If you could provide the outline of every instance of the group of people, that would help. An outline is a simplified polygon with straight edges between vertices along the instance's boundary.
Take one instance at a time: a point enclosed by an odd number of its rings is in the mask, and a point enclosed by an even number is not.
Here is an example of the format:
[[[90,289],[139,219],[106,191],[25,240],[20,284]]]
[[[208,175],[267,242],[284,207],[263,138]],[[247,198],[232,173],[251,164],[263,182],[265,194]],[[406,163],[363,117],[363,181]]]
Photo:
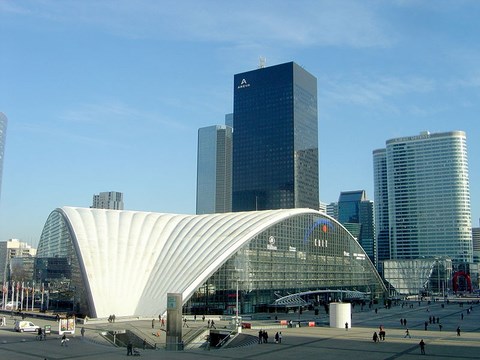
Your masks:
[[[281,332],[276,332],[275,337],[274,335],[275,343],[281,343],[282,339],[282,337],[283,337]]]
[[[386,333],[383,325],[380,325],[378,335],[376,331],[374,332],[373,336],[373,340],[375,343],[380,341],[380,340],[384,341]]]
[[[108,322],[115,323],[115,320],[116,318],[114,314],[110,315],[108,318]]]
[[[207,328],[212,328],[216,329],[214,320],[212,318],[211,320],[209,319],[207,323]]]
[[[260,344],[264,343],[268,343],[268,332],[264,330],[261,329],[258,334],[258,343]]]

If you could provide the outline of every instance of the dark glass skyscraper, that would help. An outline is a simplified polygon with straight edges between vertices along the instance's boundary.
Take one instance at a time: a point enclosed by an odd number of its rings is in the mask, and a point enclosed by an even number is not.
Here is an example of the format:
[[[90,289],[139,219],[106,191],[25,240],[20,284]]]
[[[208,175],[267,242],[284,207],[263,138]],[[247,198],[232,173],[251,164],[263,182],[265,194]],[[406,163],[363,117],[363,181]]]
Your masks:
[[[377,263],[376,256],[375,235],[374,216],[374,211],[373,202],[369,201],[364,190],[359,190],[357,191],[351,191],[341,192],[338,203],[338,221],[342,223],[357,240],[371,260],[375,264]]]
[[[317,91],[317,82],[315,77],[293,62],[283,64],[234,75],[234,119],[233,154],[233,197],[232,205],[233,211],[241,211],[303,207],[317,209],[319,204],[318,144]]]

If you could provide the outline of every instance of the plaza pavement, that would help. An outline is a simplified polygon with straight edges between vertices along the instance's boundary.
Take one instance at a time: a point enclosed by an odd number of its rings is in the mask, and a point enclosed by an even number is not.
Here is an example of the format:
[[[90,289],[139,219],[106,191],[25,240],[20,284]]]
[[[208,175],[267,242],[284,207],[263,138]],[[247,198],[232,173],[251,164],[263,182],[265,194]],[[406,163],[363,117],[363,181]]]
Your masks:
[[[323,359],[351,359],[356,360],[397,359],[402,360],[428,358],[433,359],[480,359],[480,304],[473,304],[464,303],[463,307],[452,301],[448,305],[441,302],[428,303],[409,302],[407,306],[394,306],[390,309],[378,308],[377,314],[373,309],[355,307],[352,314],[352,328],[347,330],[328,327],[328,316],[324,313],[314,317],[313,312],[306,311],[300,316],[296,314],[277,314],[279,320],[283,319],[297,321],[315,320],[324,325],[315,327],[278,328],[274,318],[275,314],[267,314],[273,319],[249,321],[254,328],[242,331],[257,337],[259,328],[267,330],[271,341],[276,331],[282,331],[283,336],[282,343],[255,344],[238,348],[204,350],[166,351],[161,348],[165,341],[164,331],[160,331],[160,338],[154,335],[160,327],[157,319],[153,332],[151,326],[151,319],[120,321],[113,323],[86,323],[85,339],[80,336],[80,324],[77,328],[77,335],[72,337],[68,347],[61,347],[59,334],[51,334],[46,341],[35,341],[35,334],[27,333],[17,333],[13,331],[13,318],[7,315],[8,327],[0,327],[0,359],[47,359],[51,360],[72,359],[97,359],[106,360],[126,357],[126,349],[110,346],[98,333],[103,330],[128,329],[144,336],[149,343],[158,343],[159,350],[139,350],[143,359],[263,359],[267,360],[316,358]],[[372,340],[373,332],[378,330],[382,324],[386,331],[386,340],[374,344]],[[429,324],[426,332],[423,325],[430,316],[439,317],[443,328],[441,332],[437,323]],[[55,329],[56,321],[26,317],[36,324],[43,326],[49,324]],[[207,323],[188,321],[189,328],[184,329],[186,334]],[[405,327],[400,324],[401,317],[406,319],[411,338],[405,338]],[[421,355],[418,343],[423,338],[426,344],[426,355]],[[227,321],[216,321],[217,329],[227,325]],[[461,336],[457,336],[456,331],[458,325],[461,329]],[[467,310],[471,305],[473,310],[468,314]]]

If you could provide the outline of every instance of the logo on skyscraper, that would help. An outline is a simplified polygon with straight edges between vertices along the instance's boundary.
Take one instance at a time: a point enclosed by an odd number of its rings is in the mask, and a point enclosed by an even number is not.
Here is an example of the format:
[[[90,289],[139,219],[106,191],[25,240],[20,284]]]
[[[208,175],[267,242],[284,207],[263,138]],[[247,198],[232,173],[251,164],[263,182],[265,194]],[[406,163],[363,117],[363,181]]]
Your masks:
[[[247,79],[243,78],[240,84],[237,88],[239,89],[248,87],[251,85],[245,80]]]

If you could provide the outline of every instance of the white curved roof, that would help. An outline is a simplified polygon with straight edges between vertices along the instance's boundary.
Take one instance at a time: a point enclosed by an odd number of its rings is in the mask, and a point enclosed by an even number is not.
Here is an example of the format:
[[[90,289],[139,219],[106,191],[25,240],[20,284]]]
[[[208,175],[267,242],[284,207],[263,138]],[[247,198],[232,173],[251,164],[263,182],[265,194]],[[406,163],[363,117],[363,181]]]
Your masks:
[[[200,215],[180,215],[133,211],[126,211],[65,207],[58,210],[63,213],[72,231],[73,240],[84,276],[92,301],[90,308],[94,317],[106,317],[112,314],[119,316],[131,315],[144,316],[163,314],[166,310],[167,293],[181,293],[185,301],[223,264],[238,250],[255,236],[274,224],[292,216],[309,213],[321,214],[311,209],[295,209]]]

